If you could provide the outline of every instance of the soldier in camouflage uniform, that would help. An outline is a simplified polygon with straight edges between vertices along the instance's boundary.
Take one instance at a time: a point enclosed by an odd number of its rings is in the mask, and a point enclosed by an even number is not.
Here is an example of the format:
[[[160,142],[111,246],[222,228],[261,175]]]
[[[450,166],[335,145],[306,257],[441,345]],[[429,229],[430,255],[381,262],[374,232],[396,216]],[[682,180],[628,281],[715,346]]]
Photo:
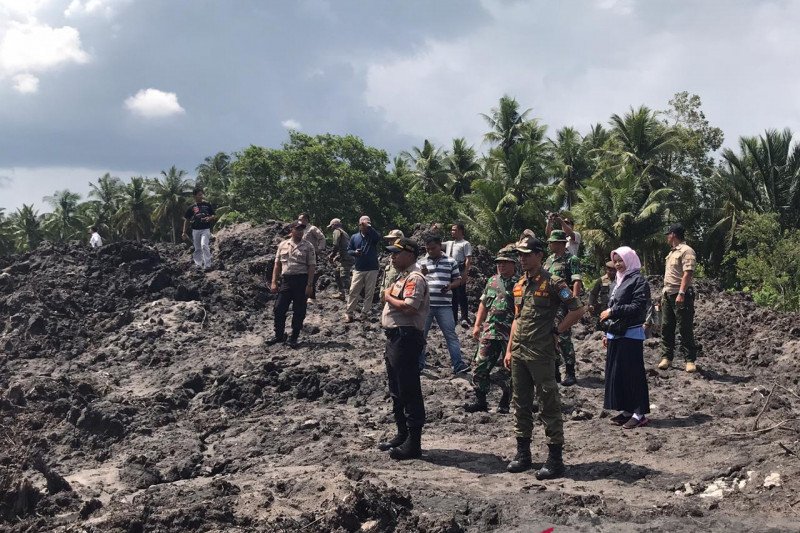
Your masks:
[[[563,230],[553,230],[548,239],[549,247],[552,253],[547,259],[544,265],[544,269],[556,276],[566,281],[574,297],[579,297],[582,289],[582,277],[580,271],[579,260],[566,251],[567,243],[567,236]],[[564,386],[576,385],[575,368],[575,353],[570,330],[568,329],[560,335],[558,346],[560,352],[556,366],[556,379]],[[560,378],[559,367],[563,358],[566,376],[562,382]],[[562,319],[567,314],[568,310],[564,305],[559,309],[558,320]]]
[[[599,318],[600,313],[607,308],[610,296],[610,285],[612,280],[615,279],[616,271],[613,262],[609,261],[605,263],[606,273],[596,282],[589,294],[589,313],[594,318]]]
[[[513,399],[515,416],[514,429],[517,440],[517,454],[507,468],[509,472],[516,473],[529,469],[532,465],[531,452],[531,439],[534,422],[532,406],[534,395],[538,398],[540,407],[539,418],[544,425],[549,451],[547,461],[536,473],[537,479],[550,479],[561,476],[564,470],[562,454],[564,441],[560,394],[555,380],[556,342],[557,336],[568,329],[579,320],[585,311],[579,299],[575,297],[563,279],[549,273],[543,268],[544,242],[534,238],[527,238],[516,245],[524,274],[514,287],[515,316],[503,365],[512,371]],[[566,305],[568,312],[556,326],[557,309]]]
[[[491,381],[490,374],[505,353],[513,320],[513,311],[514,305],[513,288],[518,279],[515,273],[516,267],[515,251],[511,248],[503,248],[495,259],[497,274],[489,279],[481,296],[472,335],[479,343],[474,363],[473,376],[475,399],[463,406],[467,412],[488,411],[488,405],[486,400]],[[508,413],[510,401],[510,372],[500,364],[494,376],[495,383],[501,387],[502,395],[497,409],[497,413]]]

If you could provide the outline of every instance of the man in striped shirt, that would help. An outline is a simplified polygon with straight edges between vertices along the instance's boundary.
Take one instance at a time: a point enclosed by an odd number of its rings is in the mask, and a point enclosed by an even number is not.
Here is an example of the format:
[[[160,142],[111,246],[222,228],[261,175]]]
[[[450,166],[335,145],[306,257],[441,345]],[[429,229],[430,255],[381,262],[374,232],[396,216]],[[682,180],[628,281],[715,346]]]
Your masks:
[[[430,310],[425,323],[424,333],[426,339],[434,319],[435,319],[445,338],[454,373],[459,374],[469,370],[469,366],[462,360],[460,343],[455,330],[455,321],[452,311],[452,300],[451,291],[462,284],[462,280],[458,266],[455,260],[443,253],[441,238],[438,234],[428,234],[425,238],[425,244],[427,256],[419,262],[420,269],[426,276],[430,293]],[[424,370],[427,351],[424,347],[419,358],[420,371]]]

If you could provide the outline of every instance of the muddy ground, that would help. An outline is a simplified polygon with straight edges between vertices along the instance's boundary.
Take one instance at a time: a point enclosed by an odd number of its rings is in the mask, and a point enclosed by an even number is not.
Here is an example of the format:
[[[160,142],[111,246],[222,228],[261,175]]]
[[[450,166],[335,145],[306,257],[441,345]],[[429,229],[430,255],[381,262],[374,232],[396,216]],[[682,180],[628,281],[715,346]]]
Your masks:
[[[579,386],[562,390],[568,470],[564,479],[539,483],[531,472],[514,475],[504,470],[515,449],[511,415],[462,412],[470,382],[451,376],[440,332],[430,334],[434,377],[422,380],[428,414],[421,460],[395,463],[374,446],[393,429],[382,360],[383,337],[377,318],[345,325],[340,320],[344,303],[333,298],[329,272],[323,273],[318,301],[310,308],[300,348],[266,347],[263,341],[271,335],[272,299],[265,287],[281,223],[258,227],[238,226],[219,231],[213,248],[219,269],[205,274],[190,268],[190,251],[184,246],[115,243],[93,252],[80,245],[44,245],[33,253],[0,261],[0,531],[418,531],[437,532],[486,531],[800,531],[800,319],[758,308],[745,295],[720,292],[712,282],[701,283],[695,331],[703,348],[699,374],[688,375],[679,368],[658,372],[657,339],[646,341],[653,423],[629,432],[610,425],[602,408],[604,355],[599,338],[586,324],[575,327]],[[544,460],[543,430],[537,426],[533,444],[538,462]],[[472,357],[476,343],[460,328],[465,353]]]

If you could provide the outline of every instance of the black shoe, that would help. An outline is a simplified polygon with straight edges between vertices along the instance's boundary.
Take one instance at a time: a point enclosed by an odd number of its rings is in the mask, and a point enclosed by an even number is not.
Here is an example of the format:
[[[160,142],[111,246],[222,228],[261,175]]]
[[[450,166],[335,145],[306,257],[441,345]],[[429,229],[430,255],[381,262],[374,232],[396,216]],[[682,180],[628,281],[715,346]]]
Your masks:
[[[530,469],[532,465],[531,452],[530,448],[531,440],[530,438],[523,438],[517,437],[517,453],[514,459],[507,465],[507,471],[513,473],[519,473]]]
[[[563,445],[557,444],[548,444],[549,452],[548,457],[544,465],[535,473],[535,477],[539,480],[545,480],[559,478],[564,474],[565,468],[562,457]]]
[[[476,390],[475,393],[475,399],[470,402],[464,404],[464,410],[469,413],[480,412],[484,412],[488,411],[488,405],[486,399],[486,393]]]
[[[286,335],[285,334],[279,335],[277,334],[270,339],[266,341],[266,345],[271,346],[272,346],[279,343],[283,343],[286,339]]]
[[[392,459],[399,460],[404,460],[418,458],[422,457],[421,450],[421,427],[408,428],[408,435],[405,441],[398,447],[391,448],[389,454]]]
[[[408,436],[408,430],[405,422],[397,422],[397,433],[391,440],[384,442],[378,443],[378,449],[382,451],[388,451],[391,449],[399,446],[405,442]]]
[[[503,390],[501,398],[497,407],[496,412],[502,414],[508,414],[510,411],[510,406],[511,394],[510,390]]]
[[[574,386],[577,382],[575,374],[575,365],[566,365],[566,376],[561,383],[562,386]]]
[[[298,337],[297,335],[291,335],[288,341],[288,344],[290,348],[294,349],[298,348],[299,344]]]

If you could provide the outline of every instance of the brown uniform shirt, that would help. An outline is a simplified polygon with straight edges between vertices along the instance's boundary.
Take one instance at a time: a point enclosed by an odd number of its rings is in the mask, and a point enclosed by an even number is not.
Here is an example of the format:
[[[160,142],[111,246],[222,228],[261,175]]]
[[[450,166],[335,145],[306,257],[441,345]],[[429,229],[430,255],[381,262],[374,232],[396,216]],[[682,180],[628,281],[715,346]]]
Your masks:
[[[394,297],[403,299],[408,304],[415,308],[418,312],[411,314],[405,314],[395,307],[385,302],[381,318],[381,323],[384,328],[406,327],[411,326],[423,332],[430,305],[430,298],[428,284],[426,278],[416,267],[412,266],[404,272],[400,276],[392,285],[391,293]]]
[[[310,242],[313,246],[316,253],[318,253],[326,248],[326,243],[325,237],[323,233],[320,229],[313,225],[308,225],[304,232],[303,240]]]
[[[694,271],[696,264],[696,255],[694,250],[685,243],[680,243],[670,251],[666,258],[666,266],[665,270],[663,292],[670,295],[678,293],[680,288],[682,277],[685,271]],[[688,289],[691,285],[691,280],[686,288]]]
[[[310,265],[316,265],[316,254],[313,245],[307,241],[301,239],[300,243],[296,243],[290,238],[283,241],[279,244],[277,249],[275,263],[280,262],[282,267],[281,274],[288,275],[307,274]]]

